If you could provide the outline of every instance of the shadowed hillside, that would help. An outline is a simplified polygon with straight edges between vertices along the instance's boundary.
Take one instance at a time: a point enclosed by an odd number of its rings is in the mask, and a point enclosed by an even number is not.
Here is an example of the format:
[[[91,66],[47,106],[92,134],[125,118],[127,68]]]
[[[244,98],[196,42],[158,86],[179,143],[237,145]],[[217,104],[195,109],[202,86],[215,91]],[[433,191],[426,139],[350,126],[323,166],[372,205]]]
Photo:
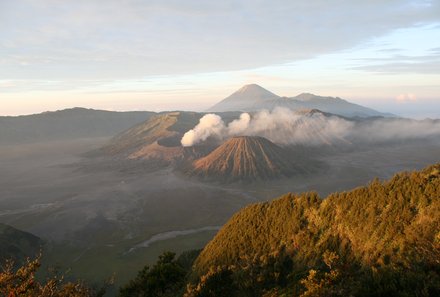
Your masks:
[[[0,224],[0,263],[3,264],[5,260],[11,259],[17,262],[20,262],[24,260],[28,257],[33,257],[37,255],[42,247],[43,243],[41,239],[34,235],[30,233],[19,230],[12,227],[4,224]]]

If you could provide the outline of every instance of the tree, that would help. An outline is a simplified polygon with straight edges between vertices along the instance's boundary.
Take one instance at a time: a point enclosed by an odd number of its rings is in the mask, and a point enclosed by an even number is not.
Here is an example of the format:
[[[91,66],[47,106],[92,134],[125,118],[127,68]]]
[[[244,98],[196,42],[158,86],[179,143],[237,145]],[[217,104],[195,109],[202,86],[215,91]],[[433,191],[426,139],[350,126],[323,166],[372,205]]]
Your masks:
[[[187,290],[184,297],[231,297],[235,296],[236,288],[232,277],[234,272],[229,268],[225,267],[217,267],[215,268],[211,268],[205,275],[201,277],[200,281],[195,285],[188,285]]]
[[[150,266],[145,266],[138,274],[136,278],[120,289],[120,297],[142,297],[146,296],[151,297],[158,296],[176,296],[176,291],[180,291],[184,286],[186,272],[182,266],[175,260],[175,253],[169,252],[165,252],[160,256],[158,261],[150,270]]]
[[[17,297],[32,297],[36,296],[41,297],[84,297],[101,296],[104,292],[97,293],[80,281],[72,282],[64,282],[63,277],[55,277],[49,278],[44,282],[40,282],[36,280],[35,275],[41,264],[41,255],[33,260],[27,259],[26,263],[14,271],[14,262],[11,260],[6,261],[0,273],[0,296]]]

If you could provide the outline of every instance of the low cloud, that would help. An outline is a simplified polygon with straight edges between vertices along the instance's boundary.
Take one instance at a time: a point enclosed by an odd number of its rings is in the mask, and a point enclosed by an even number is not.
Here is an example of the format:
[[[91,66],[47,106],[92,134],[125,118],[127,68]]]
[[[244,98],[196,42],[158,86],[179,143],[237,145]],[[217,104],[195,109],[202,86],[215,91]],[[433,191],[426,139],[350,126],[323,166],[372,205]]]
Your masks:
[[[413,102],[417,101],[417,98],[415,94],[409,93],[403,93],[405,94],[400,94],[395,98],[397,102],[403,103],[406,102]]]
[[[343,140],[347,135],[354,123],[335,116],[327,117],[320,113],[300,113],[281,108],[278,108],[271,112],[267,111],[262,111],[252,115],[248,113],[242,113],[239,118],[226,125],[219,115],[212,114],[208,114],[201,118],[199,124],[192,129],[185,133],[181,141],[182,146],[192,146],[202,142],[211,137],[220,140],[239,135],[256,136],[261,136],[279,144],[310,144],[314,145],[323,144],[330,144],[336,140]]]
[[[424,120],[420,121],[407,119],[380,119],[359,124],[351,133],[351,137],[350,138],[356,141],[365,141],[370,142],[414,139],[440,137],[440,120]]]
[[[209,138],[213,138],[221,141],[234,136],[261,136],[281,145],[299,144],[304,145],[333,145],[353,143],[370,143],[387,141],[440,137],[440,120],[426,120],[420,121],[407,119],[391,118],[367,119],[363,121],[356,121],[334,116],[325,115],[319,112],[297,112],[282,108],[278,108],[271,112],[263,111],[254,114],[242,113],[239,118],[226,125],[222,118],[215,114],[207,114],[201,118],[199,124],[184,134],[181,140],[182,146],[191,146],[201,143]],[[415,98],[405,93],[405,100]]]
[[[185,147],[192,146],[196,144],[206,140],[209,136],[218,136],[222,135],[225,128],[225,124],[220,116],[213,114],[207,114],[200,119],[198,124],[192,129],[185,133],[181,140],[181,144]]]

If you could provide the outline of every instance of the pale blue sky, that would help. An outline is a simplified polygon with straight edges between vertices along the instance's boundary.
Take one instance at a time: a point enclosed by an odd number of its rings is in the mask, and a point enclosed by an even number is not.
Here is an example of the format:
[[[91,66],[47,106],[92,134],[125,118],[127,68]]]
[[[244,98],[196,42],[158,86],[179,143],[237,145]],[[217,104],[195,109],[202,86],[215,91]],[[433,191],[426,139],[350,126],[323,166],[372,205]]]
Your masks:
[[[294,96],[302,92],[342,97],[350,101],[381,110],[414,117],[440,117],[440,0],[381,0],[359,1],[335,0],[295,1],[291,0],[215,1],[200,0],[172,1],[109,0],[105,1],[65,0],[0,0],[0,115],[25,114],[78,106],[115,110],[202,110],[222,99],[246,83],[257,83],[279,95]]]

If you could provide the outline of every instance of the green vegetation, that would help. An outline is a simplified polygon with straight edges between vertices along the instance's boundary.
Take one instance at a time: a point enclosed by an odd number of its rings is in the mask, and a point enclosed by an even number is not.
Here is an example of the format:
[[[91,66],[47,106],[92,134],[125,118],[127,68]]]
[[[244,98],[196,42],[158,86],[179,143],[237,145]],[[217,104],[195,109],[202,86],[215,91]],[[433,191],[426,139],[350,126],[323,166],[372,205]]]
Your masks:
[[[156,264],[152,267],[146,266],[138,273],[137,277],[124,286],[120,290],[120,297],[127,297],[160,296],[178,296],[183,294],[188,275],[188,274],[195,259],[198,255],[199,251],[184,252],[176,261],[174,253],[166,252],[160,256]]]
[[[440,296],[440,163],[419,172],[399,173],[386,183],[375,180],[368,185],[349,192],[335,193],[322,200],[316,193],[288,194],[271,202],[255,204],[245,208],[234,216],[205,248],[195,262],[194,271],[202,283],[206,275],[212,277],[212,270],[230,269],[236,294],[240,296],[282,296],[286,295],[322,296]]]

